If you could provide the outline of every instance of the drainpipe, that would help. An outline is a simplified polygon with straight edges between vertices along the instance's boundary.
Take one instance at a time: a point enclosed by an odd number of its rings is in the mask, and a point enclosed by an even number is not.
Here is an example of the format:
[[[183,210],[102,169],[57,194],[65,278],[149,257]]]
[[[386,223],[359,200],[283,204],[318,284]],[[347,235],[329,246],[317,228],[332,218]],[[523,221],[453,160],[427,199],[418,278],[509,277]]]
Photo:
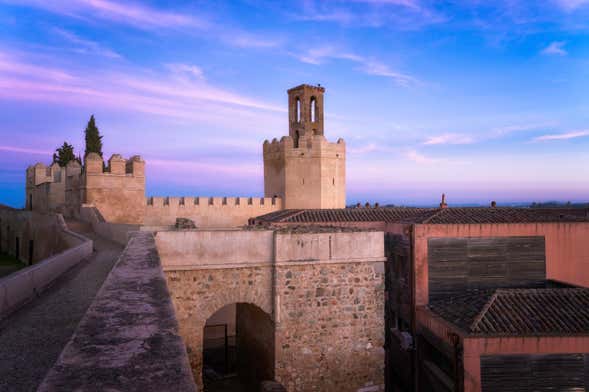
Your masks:
[[[418,371],[418,352],[417,341],[416,318],[416,306],[415,293],[416,289],[415,268],[415,225],[411,224],[408,228],[408,234],[410,238],[410,253],[409,257],[410,261],[410,277],[409,277],[411,286],[410,291],[410,326],[413,339],[413,347],[411,353],[413,384],[413,390],[418,391],[419,372]]]
[[[463,374],[462,353],[462,349],[460,337],[459,335],[453,332],[449,332],[448,336],[453,345],[453,356],[454,378],[454,391],[458,392],[462,392],[464,388],[463,381]]]

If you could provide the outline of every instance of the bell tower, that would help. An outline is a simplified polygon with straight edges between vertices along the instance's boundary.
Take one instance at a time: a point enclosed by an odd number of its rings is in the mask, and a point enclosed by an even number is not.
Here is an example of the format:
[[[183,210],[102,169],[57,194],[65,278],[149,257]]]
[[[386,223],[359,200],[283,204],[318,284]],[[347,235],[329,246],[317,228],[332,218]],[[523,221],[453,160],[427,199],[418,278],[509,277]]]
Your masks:
[[[276,138],[271,142],[265,141],[263,146],[264,168],[264,188],[266,197],[281,197],[285,209],[324,209],[345,207],[345,143],[341,138],[335,143],[328,142],[324,135],[324,87],[304,84],[288,90],[289,126],[289,135],[282,137],[279,142]]]
[[[298,147],[299,141],[302,136],[324,135],[324,129],[323,98],[325,89],[319,85],[313,86],[304,84],[288,90],[289,124],[289,136],[293,138],[295,147]]]

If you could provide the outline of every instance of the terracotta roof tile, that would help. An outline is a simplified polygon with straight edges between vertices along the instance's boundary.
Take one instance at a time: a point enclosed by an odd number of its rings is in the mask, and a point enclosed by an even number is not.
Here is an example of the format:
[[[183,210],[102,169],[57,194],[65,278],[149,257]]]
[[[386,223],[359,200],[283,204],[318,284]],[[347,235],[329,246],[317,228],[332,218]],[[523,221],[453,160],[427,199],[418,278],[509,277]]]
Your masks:
[[[422,224],[470,224],[493,223],[529,223],[552,222],[589,222],[589,212],[584,209],[546,208],[548,209],[499,207],[418,208],[404,207],[388,207],[366,208],[282,210],[261,216],[255,219],[256,222],[278,223],[316,223],[339,222],[376,222],[374,221]]]
[[[428,306],[431,310],[470,334],[479,335],[521,336],[550,335],[589,334],[589,288],[569,288],[498,289],[493,292],[487,291],[472,292],[446,298],[432,303]]]

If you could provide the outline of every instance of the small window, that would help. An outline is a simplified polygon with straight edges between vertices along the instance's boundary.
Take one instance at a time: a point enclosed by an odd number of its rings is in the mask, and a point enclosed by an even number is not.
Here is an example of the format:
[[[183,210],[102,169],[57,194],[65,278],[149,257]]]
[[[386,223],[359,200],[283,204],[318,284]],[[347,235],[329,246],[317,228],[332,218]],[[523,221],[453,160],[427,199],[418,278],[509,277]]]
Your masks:
[[[301,122],[301,105],[300,100],[297,96],[296,101],[296,122],[299,123]]]
[[[316,98],[314,97],[311,98],[310,106],[311,118],[311,122],[316,122]]]
[[[332,183],[335,187],[335,178],[332,179]]]

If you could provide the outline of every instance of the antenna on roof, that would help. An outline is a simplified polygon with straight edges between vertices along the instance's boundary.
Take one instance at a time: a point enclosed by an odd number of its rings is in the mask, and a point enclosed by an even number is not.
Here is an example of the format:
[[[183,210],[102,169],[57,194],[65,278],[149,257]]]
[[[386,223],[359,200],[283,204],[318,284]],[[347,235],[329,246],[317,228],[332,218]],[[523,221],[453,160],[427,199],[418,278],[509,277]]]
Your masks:
[[[440,208],[447,208],[446,198],[444,192],[442,195],[440,206]]]

